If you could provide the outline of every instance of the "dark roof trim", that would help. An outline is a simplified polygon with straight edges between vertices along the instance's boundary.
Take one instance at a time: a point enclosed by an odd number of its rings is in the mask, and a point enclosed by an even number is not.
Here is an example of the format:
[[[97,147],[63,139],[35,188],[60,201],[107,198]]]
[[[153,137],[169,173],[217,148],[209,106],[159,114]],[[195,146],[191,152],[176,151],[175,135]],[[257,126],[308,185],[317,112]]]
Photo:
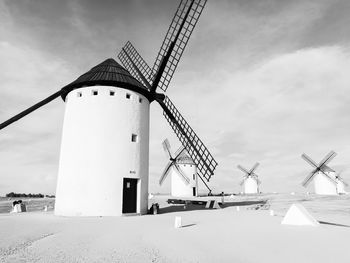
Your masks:
[[[61,97],[64,101],[68,93],[75,89],[94,86],[112,86],[127,89],[144,95],[151,103],[152,99],[149,90],[142,84],[137,80],[125,69],[113,59],[110,58],[95,66],[71,83],[62,88],[63,93]]]

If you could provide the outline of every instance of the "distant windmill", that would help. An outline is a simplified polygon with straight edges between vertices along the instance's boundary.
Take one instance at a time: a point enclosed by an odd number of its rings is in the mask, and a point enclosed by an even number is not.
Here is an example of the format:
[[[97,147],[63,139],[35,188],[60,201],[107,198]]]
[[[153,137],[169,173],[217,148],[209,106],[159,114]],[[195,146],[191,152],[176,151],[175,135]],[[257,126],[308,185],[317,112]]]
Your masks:
[[[168,158],[169,156],[169,161],[162,174],[159,181],[159,185],[162,185],[167,176],[171,173],[171,195],[181,197],[188,197],[197,196],[198,187],[197,176],[197,170],[196,166],[191,158],[188,154],[182,145],[175,154],[173,158],[169,142],[166,138],[163,143],[163,147],[166,154]]]
[[[335,195],[345,193],[345,188],[348,184],[338,175],[337,175],[335,171],[328,166],[329,162],[337,155],[334,151],[332,151],[324,157],[318,164],[311,159],[311,158],[304,153],[300,156],[314,168],[310,174],[309,174],[302,183],[303,187],[307,187],[309,183],[313,180],[316,194],[331,195]]]
[[[237,166],[241,171],[245,173],[245,174],[242,181],[241,181],[240,185],[243,186],[243,193],[248,194],[252,194],[259,193],[259,187],[261,183],[262,182],[258,179],[258,175],[255,172],[255,171],[259,165],[259,163],[257,163],[249,170],[248,170],[240,165]]]
[[[156,92],[158,88],[165,92],[166,91],[189,39],[206,3],[206,0],[182,0],[170,25],[153,67],[149,67],[130,42],[127,42],[118,56],[125,69],[113,59],[108,59],[94,67],[76,80],[42,101],[1,124],[0,130],[58,97],[62,97],[66,104],[56,195],[55,214],[71,216],[116,216],[128,213],[147,213],[148,208],[149,146],[149,114],[151,102],[157,101],[163,110],[163,114],[196,166],[198,174],[207,181],[213,176],[217,163],[203,143],[167,96]]]

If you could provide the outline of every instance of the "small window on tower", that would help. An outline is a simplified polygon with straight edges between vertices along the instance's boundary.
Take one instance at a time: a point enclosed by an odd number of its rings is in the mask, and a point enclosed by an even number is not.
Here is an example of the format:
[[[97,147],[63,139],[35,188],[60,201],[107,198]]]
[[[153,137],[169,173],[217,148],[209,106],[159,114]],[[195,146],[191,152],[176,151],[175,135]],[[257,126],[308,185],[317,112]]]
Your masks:
[[[110,96],[115,96],[115,91],[110,91]]]
[[[136,134],[132,134],[131,139],[132,142],[137,142],[137,135]]]
[[[142,103],[142,98],[139,98],[139,103]]]
[[[130,99],[131,98],[131,94],[127,93],[126,96],[127,99]]]
[[[92,95],[96,96],[97,94],[98,96],[98,91],[97,90],[93,90],[92,93]]]
[[[78,92],[77,95],[77,97],[82,97],[82,92]]]
[[[195,174],[193,174],[193,180],[195,180]]]

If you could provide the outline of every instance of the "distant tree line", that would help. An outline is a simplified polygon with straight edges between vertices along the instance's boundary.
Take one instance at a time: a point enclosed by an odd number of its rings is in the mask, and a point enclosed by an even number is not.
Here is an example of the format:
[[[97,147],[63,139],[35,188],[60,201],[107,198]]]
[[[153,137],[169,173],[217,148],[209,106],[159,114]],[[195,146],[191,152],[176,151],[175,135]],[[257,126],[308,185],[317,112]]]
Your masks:
[[[53,195],[44,195],[40,193],[39,194],[35,194],[29,193],[30,194],[21,193],[17,193],[11,192],[7,194],[6,193],[6,197],[21,197],[38,198],[43,198],[45,197],[52,198],[56,197]]]

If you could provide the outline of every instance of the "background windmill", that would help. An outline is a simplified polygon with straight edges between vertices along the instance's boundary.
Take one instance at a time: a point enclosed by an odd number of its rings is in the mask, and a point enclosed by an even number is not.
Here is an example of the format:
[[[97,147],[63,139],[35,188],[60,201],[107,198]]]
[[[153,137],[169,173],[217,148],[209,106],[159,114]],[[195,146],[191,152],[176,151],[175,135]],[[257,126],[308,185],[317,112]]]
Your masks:
[[[171,148],[168,139],[167,139],[162,143],[164,151],[169,159],[169,161],[164,170],[159,180],[159,185],[162,185],[165,180],[170,173],[171,177],[171,195],[174,196],[188,197],[197,196],[198,189],[197,174],[197,170],[196,166],[192,160],[183,146],[180,147],[172,157]]]
[[[243,193],[248,194],[252,194],[259,193],[259,186],[261,183],[262,182],[258,179],[258,175],[255,172],[255,171],[259,165],[259,163],[257,163],[249,170],[248,170],[240,165],[237,166],[238,170],[239,169],[245,174],[242,181],[241,181],[240,185],[243,186]]]
[[[108,59],[96,66],[76,80],[50,96],[1,124],[0,130],[60,96],[67,103],[66,108],[62,139],[60,161],[56,197],[55,213],[61,215],[119,215],[123,213],[146,213],[148,206],[147,200],[148,192],[149,116],[149,106],[151,102],[157,101],[163,110],[163,114],[184,147],[197,167],[197,172],[201,179],[209,181],[215,170],[217,163],[203,143],[167,96],[156,92],[158,88],[165,92],[170,82],[189,39],[206,3],[206,0],[182,0],[170,25],[153,67],[149,67],[130,42],[127,42],[118,56],[127,71],[112,59]]]
[[[328,166],[329,162],[337,155],[334,151],[330,151],[317,165],[317,163],[304,153],[303,153],[301,157],[314,168],[310,174],[306,177],[302,183],[303,187],[307,187],[311,181],[314,181],[314,186],[316,195],[317,194],[334,195],[346,192],[345,191],[345,185],[347,185],[343,179],[338,175],[336,175],[336,172]]]

